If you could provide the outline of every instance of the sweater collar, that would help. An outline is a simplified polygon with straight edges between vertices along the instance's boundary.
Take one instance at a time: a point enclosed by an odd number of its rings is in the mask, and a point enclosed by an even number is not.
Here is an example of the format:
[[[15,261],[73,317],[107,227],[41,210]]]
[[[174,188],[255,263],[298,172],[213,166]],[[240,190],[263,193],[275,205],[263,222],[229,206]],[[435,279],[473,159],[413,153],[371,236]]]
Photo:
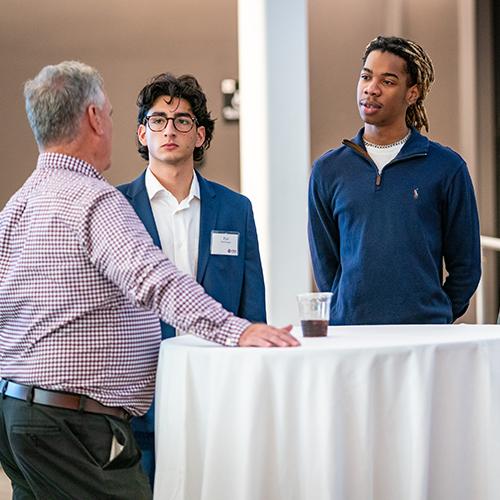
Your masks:
[[[410,136],[399,153],[397,158],[410,157],[416,155],[427,155],[429,147],[429,139],[421,134],[412,126]],[[350,140],[344,140],[343,144],[349,146],[349,143],[357,145],[358,147],[353,149],[359,150],[359,146],[367,153],[362,139],[364,132],[364,127],[359,130],[359,131],[355,137]]]

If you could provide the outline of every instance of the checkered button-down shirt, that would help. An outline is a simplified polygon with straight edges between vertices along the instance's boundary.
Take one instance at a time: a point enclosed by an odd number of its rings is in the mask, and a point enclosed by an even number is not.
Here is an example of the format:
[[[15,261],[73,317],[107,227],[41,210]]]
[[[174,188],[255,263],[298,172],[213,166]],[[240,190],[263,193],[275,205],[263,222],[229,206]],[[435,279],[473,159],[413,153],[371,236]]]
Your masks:
[[[160,336],[159,317],[178,328],[226,345],[236,345],[241,334],[249,323],[234,316],[207,295],[193,279],[179,272],[155,245],[125,198],[90,165],[73,157],[46,152],[39,157],[37,168],[0,214],[0,376],[20,383],[87,395],[109,406],[120,406],[135,415],[144,414],[152,400]]]

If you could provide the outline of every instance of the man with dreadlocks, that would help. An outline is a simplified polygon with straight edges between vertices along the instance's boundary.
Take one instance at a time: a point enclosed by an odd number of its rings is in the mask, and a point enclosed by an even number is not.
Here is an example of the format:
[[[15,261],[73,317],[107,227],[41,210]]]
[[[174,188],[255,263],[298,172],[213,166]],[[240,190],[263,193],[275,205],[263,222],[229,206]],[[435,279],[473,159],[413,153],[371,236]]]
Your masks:
[[[341,147],[329,151],[316,160],[311,176],[309,192],[309,240],[315,277],[320,291],[332,291],[331,324],[367,324],[452,323],[465,312],[479,281],[481,271],[478,216],[473,188],[465,162],[458,154],[420,134],[420,128],[429,128],[423,102],[435,77],[431,59],[419,45],[407,39],[379,36],[366,47],[357,89],[357,103],[364,126],[353,140],[344,140]],[[448,275],[443,282],[443,259]]]

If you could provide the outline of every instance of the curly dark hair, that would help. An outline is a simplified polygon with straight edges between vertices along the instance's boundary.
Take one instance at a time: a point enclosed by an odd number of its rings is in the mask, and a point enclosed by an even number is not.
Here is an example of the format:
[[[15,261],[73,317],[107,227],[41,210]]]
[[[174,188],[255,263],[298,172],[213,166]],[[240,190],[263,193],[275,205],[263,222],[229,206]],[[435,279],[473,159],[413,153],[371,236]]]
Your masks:
[[[137,121],[138,125],[143,124],[148,112],[158,98],[162,96],[170,96],[172,99],[177,98],[185,99],[190,105],[197,121],[197,126],[203,126],[205,129],[205,140],[202,146],[194,148],[193,156],[194,162],[199,162],[203,160],[205,150],[209,148],[213,135],[215,120],[211,118],[210,113],[207,108],[207,99],[201,87],[195,77],[191,75],[182,75],[178,77],[170,73],[161,73],[150,80],[147,84],[140,92],[137,99],[138,113]],[[137,139],[138,151],[142,158],[149,161],[149,155],[147,146],[142,145]]]
[[[373,51],[389,52],[401,58],[406,62],[407,72],[409,76],[409,85],[417,85],[420,91],[420,95],[416,103],[408,108],[406,116],[406,120],[408,127],[414,126],[419,131],[423,126],[428,132],[429,128],[429,124],[426,111],[423,102],[429,91],[434,79],[434,70],[432,62],[429,56],[420,45],[411,40],[398,37],[392,37],[378,36],[367,45],[362,60],[364,64],[369,54]]]

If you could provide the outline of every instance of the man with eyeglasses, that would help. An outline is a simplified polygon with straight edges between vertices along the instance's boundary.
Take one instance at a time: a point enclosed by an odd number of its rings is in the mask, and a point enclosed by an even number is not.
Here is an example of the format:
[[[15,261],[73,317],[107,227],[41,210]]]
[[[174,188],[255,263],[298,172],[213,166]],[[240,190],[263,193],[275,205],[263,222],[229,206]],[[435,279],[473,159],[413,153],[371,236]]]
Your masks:
[[[195,278],[207,292],[228,310],[250,321],[266,322],[264,284],[255,225],[251,204],[247,198],[201,176],[194,165],[202,160],[213,136],[214,122],[207,108],[206,97],[196,79],[191,75],[175,76],[165,72],[153,78],[141,91],[138,97],[138,152],[149,164],[145,171],[131,183],[118,186],[132,205],[157,245],[181,270]],[[154,480],[154,404],[145,416],[134,420],[132,424],[143,453],[143,464],[149,475],[152,484]],[[162,335],[163,339],[184,333],[162,322]]]

